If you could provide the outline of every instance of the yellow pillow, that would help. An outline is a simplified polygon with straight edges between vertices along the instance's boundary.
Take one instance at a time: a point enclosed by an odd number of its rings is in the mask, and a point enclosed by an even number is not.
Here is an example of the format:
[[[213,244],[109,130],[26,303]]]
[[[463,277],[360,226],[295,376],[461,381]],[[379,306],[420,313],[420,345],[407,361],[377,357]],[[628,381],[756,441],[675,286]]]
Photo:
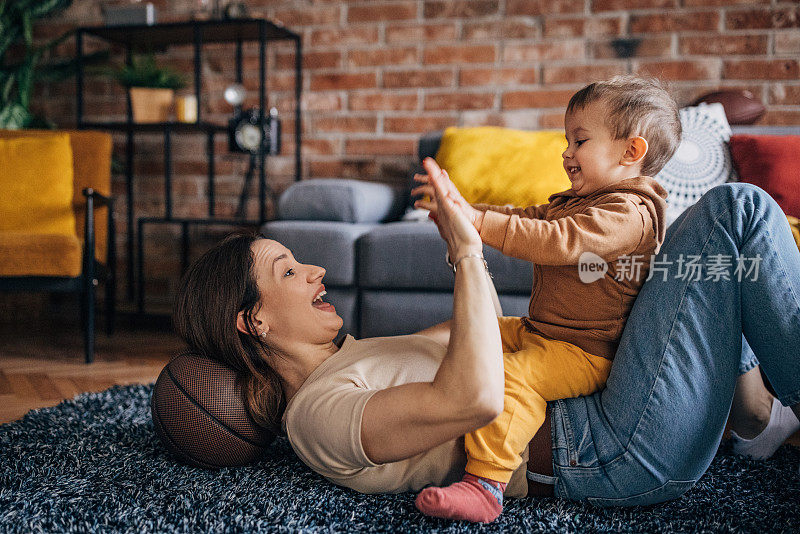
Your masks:
[[[793,235],[795,242],[800,250],[800,221],[796,218],[791,216],[787,216]]]
[[[0,223],[0,231],[34,234],[76,235],[76,226],[72,205],[73,195],[73,171],[72,152],[68,134],[52,134],[54,135],[5,139],[0,139]]]
[[[436,158],[440,166],[446,170],[466,200],[470,202],[524,207],[546,203],[551,194],[568,189],[571,184],[563,168],[561,154],[568,146],[563,131],[524,131],[495,127],[451,128],[445,130]]]

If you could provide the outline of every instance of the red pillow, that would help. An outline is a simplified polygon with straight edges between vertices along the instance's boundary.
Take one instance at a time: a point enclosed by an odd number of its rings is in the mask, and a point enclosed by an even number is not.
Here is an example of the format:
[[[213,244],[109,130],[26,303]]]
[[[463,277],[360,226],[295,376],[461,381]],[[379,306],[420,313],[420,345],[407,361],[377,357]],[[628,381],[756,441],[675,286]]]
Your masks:
[[[773,197],[786,214],[800,218],[800,136],[782,135],[733,135],[730,139],[730,149],[733,162],[738,172],[740,181],[758,185]]]

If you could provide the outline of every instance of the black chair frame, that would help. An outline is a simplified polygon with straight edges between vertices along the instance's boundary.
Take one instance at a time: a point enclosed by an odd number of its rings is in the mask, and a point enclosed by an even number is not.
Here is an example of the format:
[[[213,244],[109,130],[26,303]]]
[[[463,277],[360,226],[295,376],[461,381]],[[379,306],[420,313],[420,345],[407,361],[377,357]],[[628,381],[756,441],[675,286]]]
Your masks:
[[[113,334],[115,323],[116,293],[116,249],[114,207],[114,198],[100,193],[91,188],[85,188],[81,191],[86,199],[84,241],[82,255],[82,273],[76,277],[30,276],[8,277],[0,277],[0,291],[19,292],[41,291],[62,293],[77,293],[80,299],[81,319],[84,341],[85,360],[87,364],[94,361],[95,339],[96,290],[100,278],[104,280],[105,288],[106,328],[108,335]],[[103,206],[108,206],[107,261],[105,265],[96,260],[95,251],[94,209]]]

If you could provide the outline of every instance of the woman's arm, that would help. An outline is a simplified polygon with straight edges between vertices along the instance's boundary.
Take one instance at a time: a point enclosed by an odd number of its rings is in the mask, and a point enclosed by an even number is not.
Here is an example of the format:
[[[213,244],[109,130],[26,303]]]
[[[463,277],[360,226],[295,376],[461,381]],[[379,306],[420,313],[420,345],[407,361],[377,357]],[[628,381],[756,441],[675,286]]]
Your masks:
[[[433,183],[439,207],[438,224],[443,238],[447,241],[450,254],[457,266],[454,293],[454,311],[448,349],[432,382],[406,384],[379,391],[366,404],[362,419],[361,440],[365,452],[372,462],[383,463],[405,459],[488,424],[503,410],[504,375],[500,336],[489,283],[483,260],[472,255],[481,255],[482,245],[476,230],[447,195],[442,183],[438,167],[433,160],[426,160],[425,164]]]
[[[430,338],[446,347],[449,343],[452,327],[452,319],[438,324],[437,324],[417,332],[417,335],[421,335]],[[487,272],[487,279],[495,311],[497,317],[503,317],[503,312],[502,307],[492,279]]]

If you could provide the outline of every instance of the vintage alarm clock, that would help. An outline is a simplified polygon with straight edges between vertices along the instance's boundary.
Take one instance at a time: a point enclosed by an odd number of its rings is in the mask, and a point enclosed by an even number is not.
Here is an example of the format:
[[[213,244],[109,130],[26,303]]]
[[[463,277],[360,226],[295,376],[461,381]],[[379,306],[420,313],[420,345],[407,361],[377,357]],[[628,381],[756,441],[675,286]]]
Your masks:
[[[277,109],[272,107],[268,116],[264,118],[264,123],[260,124],[258,109],[238,110],[230,120],[228,128],[229,149],[234,152],[257,153],[264,142],[266,153],[273,155],[280,153],[280,145],[281,129]]]

